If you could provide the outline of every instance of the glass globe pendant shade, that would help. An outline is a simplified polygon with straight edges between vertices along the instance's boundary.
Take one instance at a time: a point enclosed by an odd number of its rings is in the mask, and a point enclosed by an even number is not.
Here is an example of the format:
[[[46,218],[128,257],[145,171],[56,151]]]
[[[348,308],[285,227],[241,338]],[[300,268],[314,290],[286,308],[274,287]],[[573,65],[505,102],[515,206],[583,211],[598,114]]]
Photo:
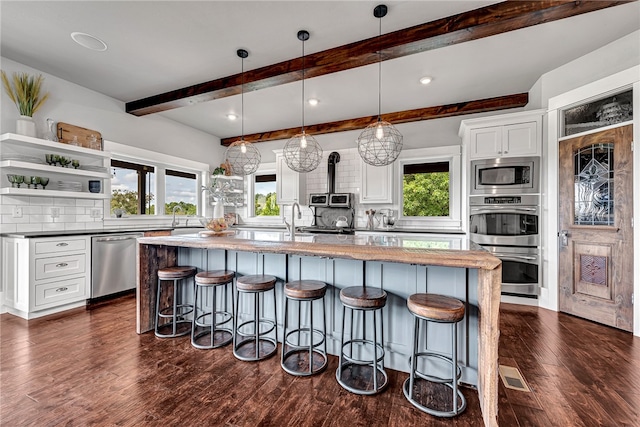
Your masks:
[[[290,169],[299,172],[310,172],[316,169],[321,161],[323,152],[320,146],[312,135],[308,135],[302,132],[289,139],[284,147],[283,152],[284,158],[287,165]]]
[[[365,163],[375,166],[384,166],[393,163],[397,158],[402,150],[403,142],[403,137],[399,131],[389,122],[379,120],[365,127],[357,140],[357,145],[359,154]]]
[[[260,165],[261,157],[260,153],[254,145],[241,139],[230,144],[226,151],[225,156],[231,167],[231,174],[241,176],[254,174]]]

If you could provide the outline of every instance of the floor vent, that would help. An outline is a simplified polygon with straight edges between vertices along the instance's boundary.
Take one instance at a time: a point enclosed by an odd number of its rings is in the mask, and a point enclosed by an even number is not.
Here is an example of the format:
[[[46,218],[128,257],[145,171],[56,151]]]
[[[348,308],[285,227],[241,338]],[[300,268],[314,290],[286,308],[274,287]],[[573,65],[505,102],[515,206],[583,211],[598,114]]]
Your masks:
[[[510,389],[527,392],[531,392],[518,368],[503,365],[499,365],[499,373],[503,383],[505,387]]]

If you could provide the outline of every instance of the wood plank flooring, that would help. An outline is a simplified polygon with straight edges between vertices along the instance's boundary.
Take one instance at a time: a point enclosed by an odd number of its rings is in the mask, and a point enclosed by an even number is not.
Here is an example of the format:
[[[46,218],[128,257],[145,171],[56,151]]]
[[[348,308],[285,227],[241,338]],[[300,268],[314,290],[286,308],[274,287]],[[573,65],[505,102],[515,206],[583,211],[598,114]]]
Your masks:
[[[331,357],[326,372],[310,378],[289,376],[279,367],[279,356],[257,363],[240,362],[234,358],[229,347],[213,350],[197,350],[190,345],[189,338],[158,339],[151,333],[140,335],[135,334],[135,301],[133,297],[125,297],[88,311],[81,309],[28,322],[7,314],[0,316],[0,426],[171,426],[175,425],[190,426],[476,426],[482,425],[477,393],[469,388],[463,390],[469,404],[466,412],[455,419],[437,419],[419,411],[406,401],[400,387],[408,374],[389,370],[390,383],[387,390],[376,396],[356,396],[345,391],[334,381],[337,358]],[[499,421],[502,426],[640,426],[640,340],[627,333],[569,316],[531,307],[502,304],[501,312],[500,364],[518,367],[531,389],[531,394],[508,389],[500,383]]]

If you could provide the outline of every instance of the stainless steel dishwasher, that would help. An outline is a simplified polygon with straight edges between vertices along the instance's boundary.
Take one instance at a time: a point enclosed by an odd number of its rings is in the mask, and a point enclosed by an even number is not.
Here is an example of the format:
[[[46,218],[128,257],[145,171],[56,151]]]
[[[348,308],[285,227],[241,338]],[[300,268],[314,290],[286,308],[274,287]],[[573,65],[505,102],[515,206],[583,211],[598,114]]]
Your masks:
[[[109,295],[136,288],[136,239],[143,236],[143,233],[127,233],[92,236],[92,271],[91,294],[92,299]]]

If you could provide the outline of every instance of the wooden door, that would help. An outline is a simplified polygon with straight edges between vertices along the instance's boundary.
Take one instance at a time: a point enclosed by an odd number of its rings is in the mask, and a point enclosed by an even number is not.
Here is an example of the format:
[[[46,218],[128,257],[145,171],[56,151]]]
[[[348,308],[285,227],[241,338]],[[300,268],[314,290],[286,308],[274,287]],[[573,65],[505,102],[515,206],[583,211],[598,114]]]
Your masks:
[[[559,241],[559,298],[561,311],[628,331],[633,331],[633,311],[632,296],[633,290],[632,167],[632,126],[628,125],[562,141],[559,148],[559,217],[560,232]]]

